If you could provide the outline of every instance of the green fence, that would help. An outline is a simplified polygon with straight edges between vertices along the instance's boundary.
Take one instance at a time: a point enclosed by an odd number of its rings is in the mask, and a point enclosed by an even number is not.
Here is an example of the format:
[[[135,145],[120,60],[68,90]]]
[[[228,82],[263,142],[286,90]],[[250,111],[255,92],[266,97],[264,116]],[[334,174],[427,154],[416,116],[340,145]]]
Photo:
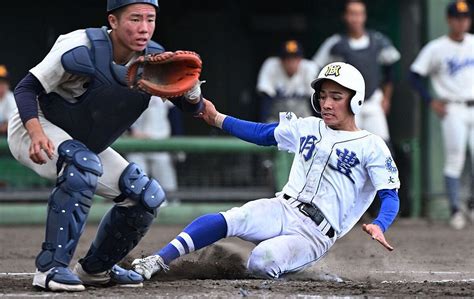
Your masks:
[[[271,196],[286,183],[292,159],[292,155],[278,151],[275,147],[262,147],[229,137],[178,137],[165,140],[140,140],[128,138],[121,138],[111,146],[117,151],[123,155],[134,152],[146,153],[153,152],[184,153],[186,156],[185,161],[175,162],[178,173],[178,190],[171,192],[172,197],[188,200],[202,200],[217,201],[238,200],[245,201],[261,197]],[[11,156],[5,139],[0,139],[0,202],[37,201],[45,201],[54,182],[49,181],[38,176],[34,172],[20,164]]]
[[[280,190],[287,181],[293,155],[279,151],[274,147],[266,147],[258,146],[230,137],[174,137],[166,140],[140,140],[128,138],[120,138],[112,146],[116,151],[124,155],[131,152],[168,152],[172,153],[183,152],[189,157],[181,165],[183,175],[188,176],[188,181],[195,178],[188,175],[194,167],[195,176],[205,176],[211,173],[217,173],[218,178],[227,174],[232,177],[227,185],[219,185],[221,181],[213,182],[209,178],[210,183],[200,186],[178,186],[178,190],[170,195],[183,199],[184,203],[171,203],[162,210],[159,222],[164,223],[182,223],[204,213],[224,210],[236,204],[253,199],[272,196],[276,190]],[[46,201],[54,182],[42,178],[26,167],[20,164],[12,157],[5,139],[0,139],[0,224],[44,223],[46,214]],[[98,221],[112,203],[97,196],[94,201],[94,208],[89,218],[90,222]],[[254,169],[260,169],[259,164],[263,161],[271,164],[269,173]],[[265,175],[269,179],[261,179]],[[217,165],[214,170],[211,165]],[[243,179],[241,174],[247,177]],[[236,183],[232,184],[233,179]]]
[[[201,154],[203,158],[210,160],[213,156],[224,155],[231,157],[238,154],[243,155],[265,155],[272,158],[272,170],[274,181],[271,187],[275,190],[281,189],[287,181],[289,170],[291,166],[292,156],[287,153],[280,152],[274,147],[267,147],[259,146],[230,137],[175,137],[164,140],[143,140],[127,138],[120,138],[111,146],[117,151],[122,154],[133,152],[183,152],[187,154]],[[11,155],[7,143],[6,139],[0,139],[0,187],[7,187],[12,191],[19,189],[36,189],[45,186],[50,186],[51,182],[38,176],[34,172],[18,163]],[[201,169],[203,174],[207,171],[216,171],[216,169]],[[230,166],[222,164],[222,169]]]
[[[133,152],[152,152],[161,151],[173,153],[183,152],[195,160],[188,158],[180,167],[185,176],[194,168],[195,176],[203,176],[219,171],[216,176],[221,177],[230,176],[226,184],[220,185],[220,183],[198,186],[179,185],[177,193],[172,195],[192,204],[200,203],[202,207],[211,202],[227,205],[231,202],[242,202],[258,198],[271,196],[282,188],[287,181],[293,155],[284,152],[278,151],[276,147],[266,147],[258,146],[230,137],[175,137],[165,140],[141,140],[126,138],[120,138],[111,146],[121,154]],[[44,216],[45,203],[54,182],[49,181],[40,177],[32,171],[18,163],[10,154],[6,140],[0,138],[0,223],[10,223],[16,219],[22,218],[38,221],[43,220]],[[417,140],[407,140],[403,145],[411,157],[409,172],[410,176],[409,183],[403,187],[411,189],[402,200],[409,208],[411,217],[418,217],[422,215],[419,157],[419,144]],[[102,212],[109,207],[110,203],[96,196],[96,210]],[[245,171],[235,171],[235,167],[246,167]],[[213,210],[211,206],[206,205],[208,211]],[[189,177],[188,180],[194,181],[195,177]]]

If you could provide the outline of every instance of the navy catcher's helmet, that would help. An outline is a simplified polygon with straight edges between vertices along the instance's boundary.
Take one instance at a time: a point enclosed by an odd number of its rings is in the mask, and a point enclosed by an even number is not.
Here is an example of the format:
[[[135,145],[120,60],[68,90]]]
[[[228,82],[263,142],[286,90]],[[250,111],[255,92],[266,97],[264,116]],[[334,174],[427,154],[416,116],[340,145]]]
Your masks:
[[[158,1],[159,0],[107,0],[107,12],[110,12],[119,8],[123,7],[127,5],[139,3],[149,4],[155,6],[157,10],[159,8]]]

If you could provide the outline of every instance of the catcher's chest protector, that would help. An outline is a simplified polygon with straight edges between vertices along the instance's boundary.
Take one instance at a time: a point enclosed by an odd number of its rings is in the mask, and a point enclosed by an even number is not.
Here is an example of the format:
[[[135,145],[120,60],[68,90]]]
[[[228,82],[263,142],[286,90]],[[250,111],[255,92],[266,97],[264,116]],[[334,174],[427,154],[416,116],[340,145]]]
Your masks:
[[[150,99],[150,95],[128,88],[125,83],[127,67],[115,64],[113,60],[113,49],[106,27],[85,29],[92,46],[91,49],[81,45],[63,54],[61,61],[65,70],[71,74],[90,77],[91,81],[85,93],[79,97],[77,103],[72,104],[56,93],[44,94],[39,97],[40,106],[46,118],[51,122],[64,130],[74,138],[81,141],[92,151],[99,153],[109,146],[126,130],[130,127],[147,107]],[[164,51],[162,46],[154,42],[150,41],[146,49],[145,53],[160,53]]]
[[[87,91],[97,88],[103,85],[112,85],[116,84],[124,86],[127,86],[126,79],[127,67],[113,63],[113,46],[105,26],[101,28],[90,28],[86,29],[86,33],[92,45],[90,50],[85,46],[80,46],[70,50],[63,55],[61,59],[64,68],[68,73],[91,77],[91,81]],[[145,54],[164,53],[164,48],[156,42],[150,41],[145,50]]]

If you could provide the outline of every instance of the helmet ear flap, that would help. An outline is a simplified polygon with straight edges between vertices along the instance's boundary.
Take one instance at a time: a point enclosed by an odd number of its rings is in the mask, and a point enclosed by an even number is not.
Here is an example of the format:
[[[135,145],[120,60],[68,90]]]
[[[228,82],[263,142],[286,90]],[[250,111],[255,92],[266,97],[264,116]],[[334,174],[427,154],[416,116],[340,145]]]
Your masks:
[[[314,92],[311,97],[311,105],[314,111],[318,113],[319,114],[321,113],[321,109],[319,99],[319,92]]]

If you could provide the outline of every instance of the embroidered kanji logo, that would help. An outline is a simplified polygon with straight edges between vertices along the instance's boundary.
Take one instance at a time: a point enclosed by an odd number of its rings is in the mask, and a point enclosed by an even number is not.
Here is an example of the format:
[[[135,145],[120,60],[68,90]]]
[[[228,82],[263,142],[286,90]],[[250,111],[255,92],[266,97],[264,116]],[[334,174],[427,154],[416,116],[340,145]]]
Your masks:
[[[300,140],[300,144],[299,153],[300,154],[304,157],[305,161],[307,161],[312,157],[317,139],[316,136],[310,135],[299,138],[301,139]]]
[[[331,168],[341,173],[347,177],[353,182],[351,183],[355,183],[354,179],[351,177],[352,173],[351,168],[355,167],[356,165],[360,164],[360,162],[356,155],[357,154],[352,151],[347,150],[349,149],[344,149],[343,151],[339,149],[336,149],[337,161],[337,162],[336,166],[329,164],[330,168]]]

